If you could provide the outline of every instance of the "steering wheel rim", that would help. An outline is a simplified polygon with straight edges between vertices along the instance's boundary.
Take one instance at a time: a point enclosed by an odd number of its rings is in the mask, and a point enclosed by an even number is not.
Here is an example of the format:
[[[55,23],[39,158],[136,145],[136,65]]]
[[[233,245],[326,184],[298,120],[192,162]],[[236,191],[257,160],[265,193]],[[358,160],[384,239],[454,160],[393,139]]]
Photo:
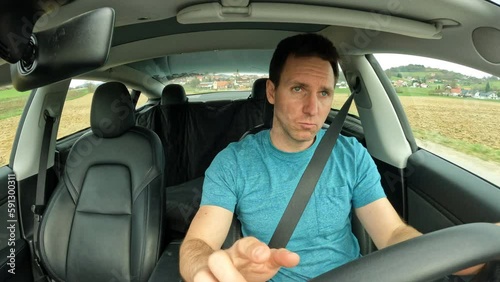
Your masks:
[[[439,278],[474,265],[494,260],[500,260],[500,227],[493,224],[483,223],[473,223],[448,228],[429,233],[418,237],[383,249],[341,266],[310,280],[316,282],[334,281],[338,282],[349,281],[384,281],[388,282],[411,281],[427,281]]]

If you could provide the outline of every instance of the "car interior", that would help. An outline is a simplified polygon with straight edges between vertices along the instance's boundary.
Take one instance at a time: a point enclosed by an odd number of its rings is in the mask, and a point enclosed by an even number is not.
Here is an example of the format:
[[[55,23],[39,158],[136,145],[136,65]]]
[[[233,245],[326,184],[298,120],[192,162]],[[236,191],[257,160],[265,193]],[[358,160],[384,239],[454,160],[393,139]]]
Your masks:
[[[500,77],[500,32],[500,3],[493,1],[369,1],[325,0],[309,1],[291,0],[270,2],[251,0],[198,1],[194,0],[133,2],[129,1],[49,0],[45,1],[5,1],[0,12],[0,85],[30,92],[17,123],[8,164],[0,168],[0,281],[182,281],[179,271],[179,247],[200,204],[205,172],[217,154],[233,142],[272,127],[273,107],[266,99],[266,82],[270,59],[278,42],[289,36],[302,33],[318,33],[331,40],[341,55],[340,68],[350,93],[355,93],[353,106],[342,127],[342,135],[356,138],[369,152],[377,166],[385,193],[401,218],[426,235],[381,250],[377,249],[355,214],[351,213],[351,227],[360,245],[362,258],[327,272],[312,281],[447,281],[442,278],[466,267],[485,262],[488,266],[472,281],[491,281],[500,260],[500,228],[488,223],[500,222],[500,184],[491,182],[460,166],[419,146],[399,96],[374,54],[395,53],[425,56],[457,63]],[[59,139],[58,134],[64,124],[61,114],[69,104],[70,84],[77,80],[101,81],[93,92],[91,104],[85,114],[89,125]],[[225,91],[210,88],[209,93],[189,93],[185,78],[212,74],[236,74],[238,78],[258,73],[259,77],[248,82],[250,88]],[[227,248],[243,235],[236,215],[223,248]],[[339,107],[332,108],[323,128],[328,128],[339,112]],[[15,185],[9,181],[15,173]],[[139,106],[139,98],[146,100]]]

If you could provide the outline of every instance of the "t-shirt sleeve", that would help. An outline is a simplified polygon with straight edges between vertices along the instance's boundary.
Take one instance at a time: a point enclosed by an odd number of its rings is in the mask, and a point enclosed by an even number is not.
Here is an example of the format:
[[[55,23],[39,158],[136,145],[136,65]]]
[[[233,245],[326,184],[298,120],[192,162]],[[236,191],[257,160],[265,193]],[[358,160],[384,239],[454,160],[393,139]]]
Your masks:
[[[228,210],[234,212],[237,201],[236,192],[236,179],[235,170],[230,168],[236,166],[236,161],[234,152],[227,147],[216,156],[209,167],[206,171],[203,186],[202,197],[200,206],[207,205],[219,206]]]
[[[355,151],[356,149],[356,163],[355,184],[353,190],[353,196],[352,201],[354,208],[359,208],[371,203],[386,196],[380,181],[381,177],[373,160],[365,148],[355,140],[353,140]]]

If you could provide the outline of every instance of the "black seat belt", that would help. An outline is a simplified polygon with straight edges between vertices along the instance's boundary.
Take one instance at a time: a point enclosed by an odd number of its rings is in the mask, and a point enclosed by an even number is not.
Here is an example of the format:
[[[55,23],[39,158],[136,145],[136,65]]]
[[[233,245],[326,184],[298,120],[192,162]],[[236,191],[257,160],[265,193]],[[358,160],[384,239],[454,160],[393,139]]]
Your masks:
[[[339,135],[356,91],[354,91],[348,98],[334,119],[332,123],[325,133],[314,153],[299,182],[285,211],[268,245],[271,248],[285,248],[293,233],[303,213],[328,160],[330,157],[334,146]]]
[[[33,248],[34,252],[32,252],[34,262],[33,264],[34,272],[33,270],[34,281],[49,281],[41,265],[40,257],[39,231],[43,213],[45,209],[46,199],[46,191],[45,187],[47,171],[47,165],[52,132],[53,127],[55,120],[46,110],[44,113],[45,124],[41,148],[38,172],[35,203],[31,208],[34,215],[33,236]]]

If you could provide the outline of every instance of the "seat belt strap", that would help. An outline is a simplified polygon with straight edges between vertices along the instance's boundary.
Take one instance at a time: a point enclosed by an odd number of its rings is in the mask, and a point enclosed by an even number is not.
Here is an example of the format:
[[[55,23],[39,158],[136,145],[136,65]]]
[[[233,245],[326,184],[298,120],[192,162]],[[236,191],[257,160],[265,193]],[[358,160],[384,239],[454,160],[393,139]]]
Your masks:
[[[280,221],[268,245],[271,248],[285,248],[293,233],[303,213],[328,160],[331,157],[333,148],[339,135],[356,92],[353,92],[346,101],[334,119],[332,123],[325,133],[314,153],[302,176]]]
[[[46,185],[47,165],[51,140],[53,126],[55,121],[55,118],[51,116],[46,110],[44,113],[45,124],[42,141],[39,164],[37,182],[35,203],[31,208],[34,215],[33,236],[34,261],[33,265],[34,271],[34,281],[49,281],[41,265],[40,258],[39,230],[46,203]]]

